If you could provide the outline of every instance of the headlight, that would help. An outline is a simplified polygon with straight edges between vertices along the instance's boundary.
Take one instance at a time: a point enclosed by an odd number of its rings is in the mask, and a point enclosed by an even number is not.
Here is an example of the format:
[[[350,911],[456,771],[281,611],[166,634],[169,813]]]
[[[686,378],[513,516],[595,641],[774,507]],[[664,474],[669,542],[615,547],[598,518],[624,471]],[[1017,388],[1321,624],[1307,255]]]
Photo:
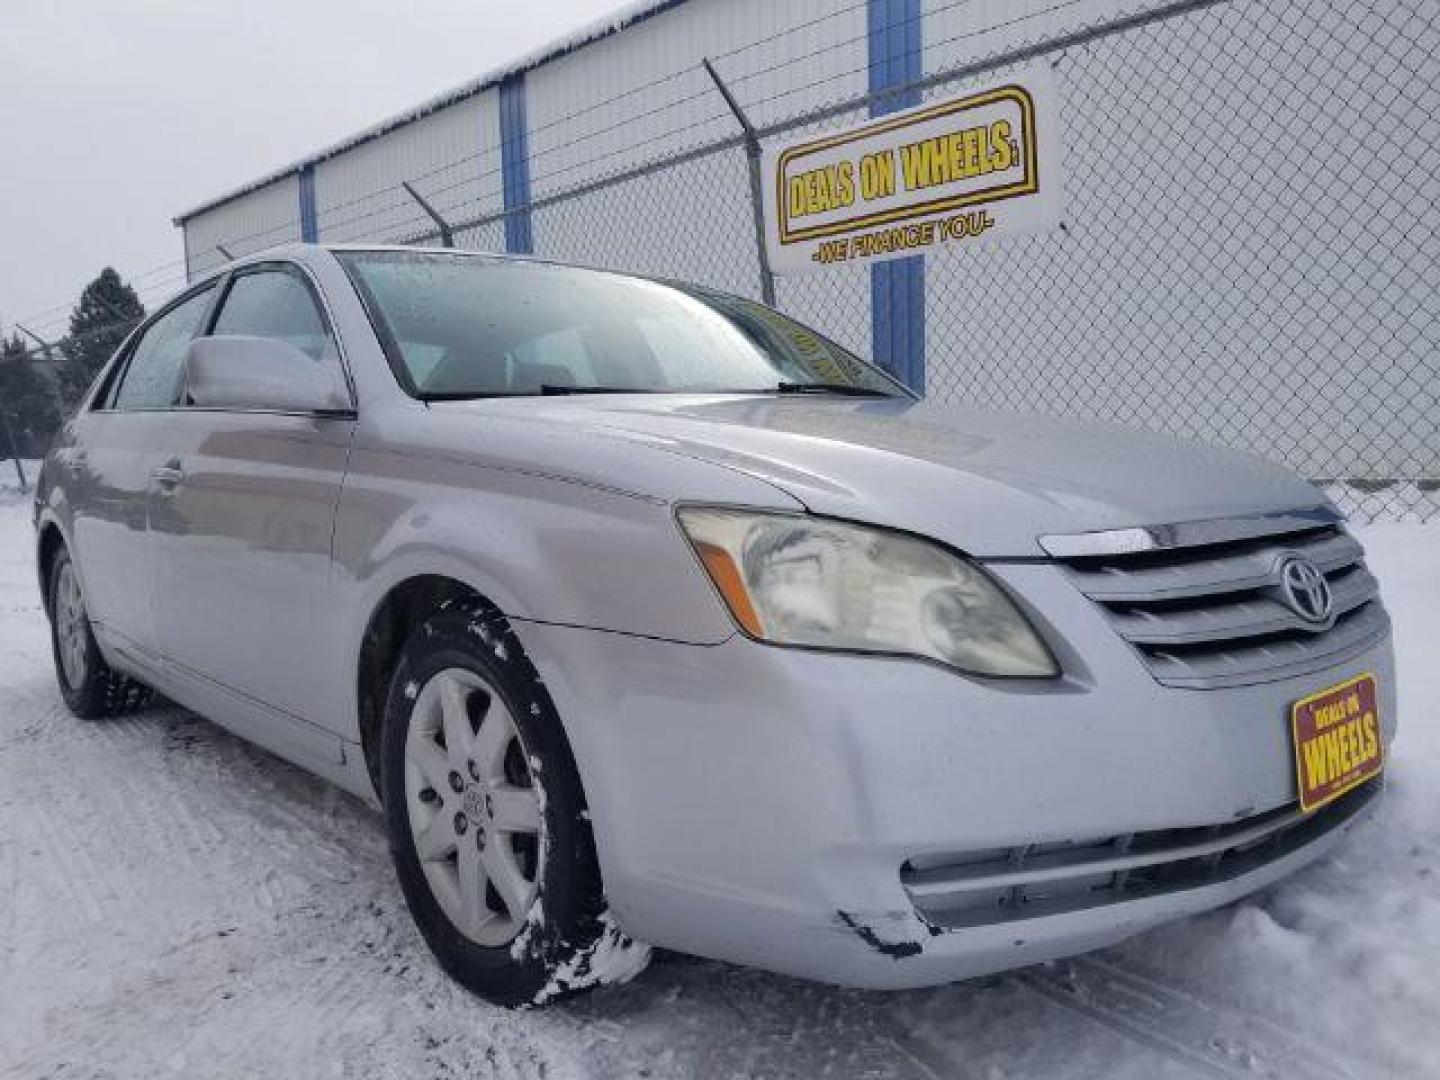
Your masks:
[[[681,509],[679,523],[738,624],[754,638],[778,644],[911,655],[936,659],[971,674],[1000,677],[1048,678],[1059,674],[1053,656],[1018,609],[982,569],[939,546],[907,535],[802,515],[699,508]]]

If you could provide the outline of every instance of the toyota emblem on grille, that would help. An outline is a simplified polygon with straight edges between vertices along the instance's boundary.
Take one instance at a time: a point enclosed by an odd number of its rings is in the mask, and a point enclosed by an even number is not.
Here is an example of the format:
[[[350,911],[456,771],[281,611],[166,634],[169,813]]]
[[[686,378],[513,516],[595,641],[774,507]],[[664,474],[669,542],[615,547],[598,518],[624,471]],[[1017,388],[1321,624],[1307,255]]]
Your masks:
[[[1310,559],[1300,556],[1290,556],[1279,565],[1280,587],[1285,603],[1303,619],[1314,624],[1325,624],[1331,619],[1333,608],[1333,599],[1329,584],[1323,572]]]

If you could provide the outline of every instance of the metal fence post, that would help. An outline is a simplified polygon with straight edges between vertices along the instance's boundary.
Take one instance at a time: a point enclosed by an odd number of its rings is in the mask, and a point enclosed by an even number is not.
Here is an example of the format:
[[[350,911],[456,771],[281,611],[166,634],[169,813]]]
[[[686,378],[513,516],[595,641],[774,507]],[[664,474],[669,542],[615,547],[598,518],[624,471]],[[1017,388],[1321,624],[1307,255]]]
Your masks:
[[[451,226],[428,201],[421,196],[409,182],[402,180],[401,185],[427,216],[431,218],[438,230],[442,246],[446,248],[455,248]]]
[[[14,436],[4,407],[0,407],[0,433],[5,439],[10,449],[21,492],[25,492],[29,489],[19,450],[19,446]]]
[[[53,372],[58,374],[58,367],[53,357],[51,344],[21,324],[15,322],[16,329],[28,336],[37,343],[43,352],[46,361],[51,367]],[[57,410],[58,418],[62,425],[68,412],[68,408],[61,393],[57,382],[53,377],[50,383]]]
[[[702,58],[702,64],[742,128],[749,172],[753,222],[759,267],[762,299],[766,305],[774,307],[776,303],[773,271],[770,266],[766,244],[763,200],[761,156],[762,150],[757,132],[708,58]]]

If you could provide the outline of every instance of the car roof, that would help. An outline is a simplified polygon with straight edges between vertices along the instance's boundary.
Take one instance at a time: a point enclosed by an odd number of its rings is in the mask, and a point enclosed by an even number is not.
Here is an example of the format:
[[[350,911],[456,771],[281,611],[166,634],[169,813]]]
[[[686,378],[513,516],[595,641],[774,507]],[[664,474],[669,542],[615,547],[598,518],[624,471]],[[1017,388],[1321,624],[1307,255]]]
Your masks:
[[[669,284],[678,283],[673,280],[609,268],[590,266],[528,254],[482,251],[426,245],[349,242],[343,243],[289,241],[234,258],[187,285],[187,289],[214,279],[235,268],[256,263],[288,259],[304,262],[320,253],[371,252],[388,252],[412,254],[427,254],[473,258],[496,262],[536,264],[611,274]]]

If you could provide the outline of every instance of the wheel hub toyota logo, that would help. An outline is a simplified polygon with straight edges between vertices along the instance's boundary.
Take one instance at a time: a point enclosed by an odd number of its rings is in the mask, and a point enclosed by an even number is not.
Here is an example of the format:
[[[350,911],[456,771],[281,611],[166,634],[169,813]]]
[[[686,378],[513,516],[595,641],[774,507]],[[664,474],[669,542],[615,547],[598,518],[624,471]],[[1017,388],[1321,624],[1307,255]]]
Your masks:
[[[474,822],[479,823],[486,814],[488,799],[478,784],[471,784],[466,787],[462,799],[462,807],[466,815]]]
[[[1327,580],[1323,572],[1309,559],[1299,556],[1292,556],[1283,561],[1279,568],[1280,586],[1285,602],[1303,619],[1312,624],[1325,624],[1330,621],[1333,611],[1333,597]]]

